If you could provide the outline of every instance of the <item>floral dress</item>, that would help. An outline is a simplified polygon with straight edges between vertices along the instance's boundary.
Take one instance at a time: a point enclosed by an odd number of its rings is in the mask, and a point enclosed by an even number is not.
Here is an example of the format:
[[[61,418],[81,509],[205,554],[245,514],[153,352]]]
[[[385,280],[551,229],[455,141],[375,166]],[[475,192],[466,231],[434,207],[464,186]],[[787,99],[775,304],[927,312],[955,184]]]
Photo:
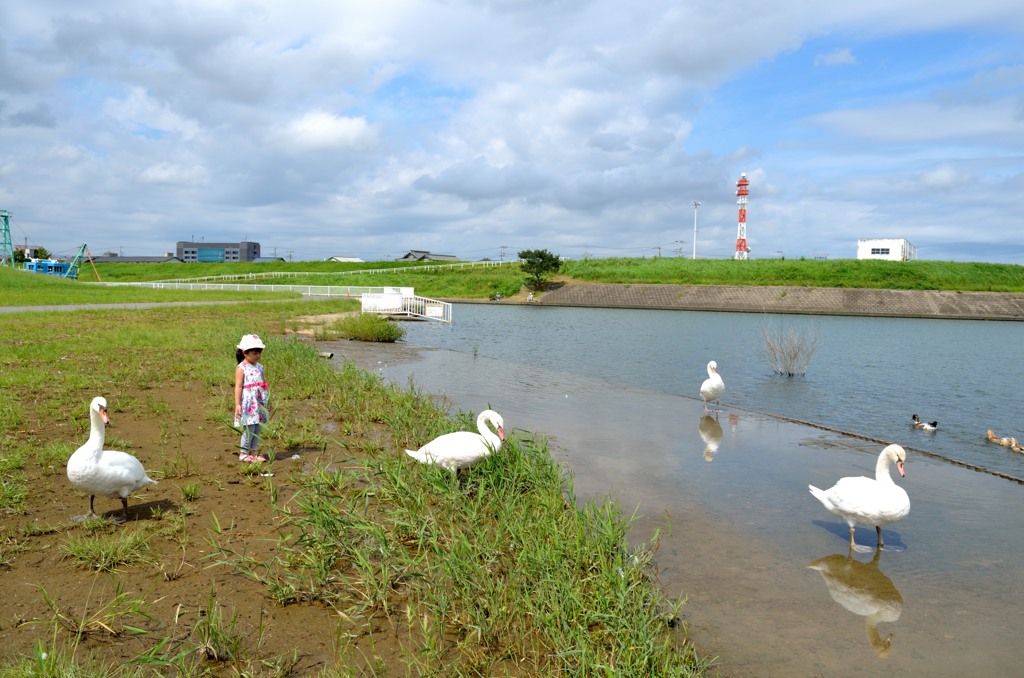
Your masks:
[[[269,396],[268,385],[265,379],[262,363],[251,364],[247,361],[242,361],[239,365],[243,370],[243,379],[241,403],[241,413],[235,423],[236,427],[257,424],[265,424],[268,420],[268,404]]]

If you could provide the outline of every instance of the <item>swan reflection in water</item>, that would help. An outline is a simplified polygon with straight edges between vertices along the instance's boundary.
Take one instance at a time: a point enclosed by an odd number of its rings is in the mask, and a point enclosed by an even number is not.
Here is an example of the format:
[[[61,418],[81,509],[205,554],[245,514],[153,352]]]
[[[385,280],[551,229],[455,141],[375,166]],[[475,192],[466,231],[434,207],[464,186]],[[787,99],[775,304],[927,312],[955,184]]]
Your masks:
[[[704,444],[704,459],[709,462],[712,461],[717,452],[723,436],[723,430],[717,419],[709,415],[704,415],[700,418],[699,425],[699,432]]]
[[[851,612],[865,617],[867,637],[877,655],[881,658],[887,657],[891,649],[893,634],[881,637],[876,625],[885,622],[895,622],[901,615],[903,604],[902,597],[890,579],[879,570],[878,563],[882,550],[876,549],[873,559],[866,563],[855,560],[852,549],[847,555],[837,554],[818,559],[809,564],[808,568],[819,571],[823,577],[832,599]]]

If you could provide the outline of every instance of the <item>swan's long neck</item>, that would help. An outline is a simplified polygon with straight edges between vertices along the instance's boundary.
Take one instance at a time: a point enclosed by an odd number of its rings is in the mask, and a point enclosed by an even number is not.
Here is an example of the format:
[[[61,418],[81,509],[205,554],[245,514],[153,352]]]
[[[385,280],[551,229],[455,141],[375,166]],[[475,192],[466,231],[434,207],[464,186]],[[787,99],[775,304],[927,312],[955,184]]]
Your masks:
[[[876,481],[881,483],[894,484],[888,468],[893,460],[887,455],[879,457],[876,466]]]
[[[86,444],[98,454],[102,450],[105,440],[105,425],[102,419],[101,413],[97,410],[90,411],[91,429],[90,436]]]
[[[492,450],[497,451],[501,446],[502,442],[499,436],[491,430],[488,424],[490,418],[484,417],[480,417],[477,422],[478,426],[478,431],[488,445]]]

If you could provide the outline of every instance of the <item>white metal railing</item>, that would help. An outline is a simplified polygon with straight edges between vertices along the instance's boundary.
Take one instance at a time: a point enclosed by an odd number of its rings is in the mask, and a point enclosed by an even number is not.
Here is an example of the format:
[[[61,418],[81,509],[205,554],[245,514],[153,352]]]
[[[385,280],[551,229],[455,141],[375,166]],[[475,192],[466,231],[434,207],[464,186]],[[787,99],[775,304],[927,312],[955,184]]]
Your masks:
[[[452,322],[451,311],[452,307],[450,303],[413,295],[409,296],[397,294],[365,294],[361,296],[362,313],[376,313],[391,316],[415,317],[446,322]]]
[[[344,297],[361,299],[363,312],[372,312],[398,316],[415,317],[446,322],[452,322],[452,305],[448,302],[416,296],[413,288],[408,287],[326,286],[224,283],[195,282],[100,282],[87,284],[106,286],[123,286],[198,291],[276,292],[284,291],[295,292],[308,296]]]
[[[480,267],[492,267],[519,263],[517,259],[507,261],[491,261],[465,262],[417,266],[400,266],[385,268],[346,270],[348,271],[284,271],[256,272],[162,280],[153,282],[172,283],[191,283],[283,277],[292,276],[321,276],[402,273],[446,269],[454,269]]]

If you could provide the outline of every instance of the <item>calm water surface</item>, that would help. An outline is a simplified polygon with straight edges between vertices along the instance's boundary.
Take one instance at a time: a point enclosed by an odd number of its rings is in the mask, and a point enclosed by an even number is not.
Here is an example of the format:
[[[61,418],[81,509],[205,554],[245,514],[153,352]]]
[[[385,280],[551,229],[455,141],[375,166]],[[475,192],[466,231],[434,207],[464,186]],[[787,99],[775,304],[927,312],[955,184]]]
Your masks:
[[[379,371],[385,378],[445,396],[457,408],[478,411],[489,404],[502,413],[508,426],[549,435],[555,454],[573,470],[576,495],[582,500],[609,495],[638,514],[632,537],[641,542],[657,527],[671,526],[658,557],[660,584],[671,595],[687,595],[686,617],[692,637],[709,653],[718,656],[725,676],[800,675],[1014,675],[1024,657],[1018,638],[1024,619],[1020,546],[1024,541],[1024,486],[991,474],[967,470],[923,451],[1024,478],[1024,458],[984,441],[985,428],[1017,437],[1022,414],[1021,367],[1011,354],[1022,328],[1012,323],[841,318],[785,319],[793,327],[814,329],[822,339],[806,378],[786,379],[772,375],[760,351],[761,317],[756,315],[459,304],[452,325],[409,323],[406,344],[424,349],[413,362],[392,362],[381,349]],[[845,475],[871,475],[881,444],[780,420],[767,412],[901,444],[910,449],[906,479],[897,480],[911,495],[911,516],[885,530],[886,550],[848,554],[846,524],[825,511],[807,491],[808,483],[826,487]],[[709,359],[716,359],[727,386],[721,415],[706,419],[697,392]],[[908,421],[913,412],[941,424],[935,434],[912,429]],[[858,543],[874,544],[874,529],[857,528]]]

